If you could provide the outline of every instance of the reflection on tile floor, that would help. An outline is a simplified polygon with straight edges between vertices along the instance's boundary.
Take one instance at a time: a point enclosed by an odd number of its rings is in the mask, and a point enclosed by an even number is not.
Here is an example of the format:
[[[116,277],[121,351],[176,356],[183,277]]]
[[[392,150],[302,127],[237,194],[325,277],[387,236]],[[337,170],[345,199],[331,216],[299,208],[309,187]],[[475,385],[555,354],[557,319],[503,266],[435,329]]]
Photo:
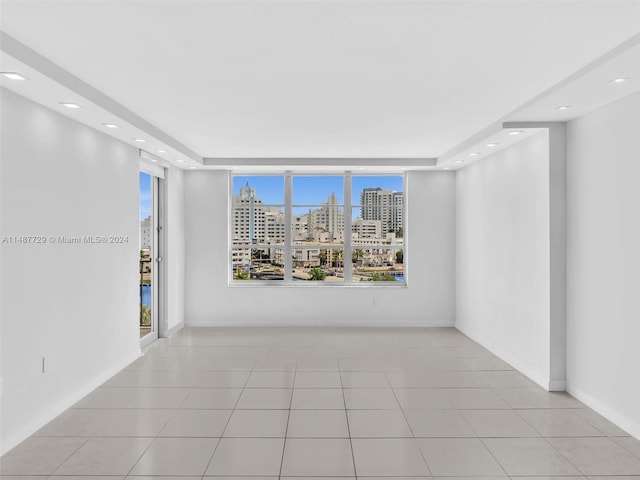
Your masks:
[[[451,328],[413,329],[276,329],[186,328],[173,338],[157,342],[146,354],[0,459],[1,479],[204,479],[223,480],[330,477],[334,480],[362,478],[458,478],[599,479],[640,480],[640,442],[566,394],[546,392],[462,334]]]

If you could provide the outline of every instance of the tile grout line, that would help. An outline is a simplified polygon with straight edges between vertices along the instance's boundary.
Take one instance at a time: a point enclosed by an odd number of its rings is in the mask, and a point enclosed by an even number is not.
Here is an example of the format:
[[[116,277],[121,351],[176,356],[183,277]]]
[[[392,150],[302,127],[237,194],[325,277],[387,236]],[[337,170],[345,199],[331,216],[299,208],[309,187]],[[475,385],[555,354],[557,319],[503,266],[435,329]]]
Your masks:
[[[541,437],[543,440],[545,442],[556,452],[563,458],[567,461],[568,465],[569,464],[579,472],[582,476],[586,477],[589,476],[585,473],[566,456],[550,442],[549,442],[548,438],[544,437]],[[586,437],[589,438],[603,438],[601,437]],[[564,437],[567,438],[571,438],[569,437]]]
[[[430,466],[419,445],[414,431],[409,422],[405,412],[401,405],[394,389],[391,384],[387,375],[388,372],[384,371],[383,370],[383,374],[395,399],[408,427],[411,432],[414,443],[420,454],[427,469],[428,474],[433,478],[433,474]]]
[[[169,422],[173,416],[169,416],[169,417],[162,427],[158,431],[158,433],[154,436],[120,436],[116,437],[96,435],[91,436],[70,456],[51,474],[48,476],[53,476],[57,470],[59,470],[72,456],[92,439],[95,438],[152,438],[152,439],[144,450],[139,456],[124,476],[125,479],[135,467],[140,460],[148,450],[155,439],[157,439],[160,433],[166,426]],[[179,407],[177,408],[170,408],[165,410],[172,410],[174,415],[177,411]],[[145,387],[135,387],[141,392]],[[180,404],[187,398],[185,397]],[[119,372],[120,374],[124,369]]]
[[[478,438],[484,447],[507,477],[511,478],[505,468],[502,464],[487,445],[482,437],[478,437]]]
[[[224,428],[220,434],[220,436],[205,468],[201,477],[201,479],[205,477],[207,472],[210,467],[216,452],[221,442],[224,437],[224,433],[227,428],[239,402],[245,390],[251,376],[252,370],[247,376],[243,386],[239,395],[236,401],[229,417],[226,423]],[[257,361],[258,360],[254,361],[254,366]],[[232,386],[227,388],[233,388]]]
[[[477,410],[508,411],[515,411],[518,415],[526,424],[530,424],[534,431],[538,430],[532,425],[526,419],[522,417],[521,412],[524,411],[543,411],[548,409],[545,407],[533,407],[517,409],[513,407],[507,403],[507,408],[468,408],[462,410],[458,408],[452,409],[443,409],[446,411],[456,412],[456,411],[461,413],[466,410],[472,411]],[[341,390],[343,397],[343,403],[347,424],[348,429],[351,448],[352,456],[352,460],[354,463],[354,475],[355,473],[355,462],[353,446],[351,435],[349,422],[349,418],[347,414],[348,410],[346,408],[346,399],[345,392],[348,388],[345,388],[345,383],[341,374],[343,373],[340,369],[340,363],[338,363],[338,374],[340,375],[341,385]],[[245,392],[251,387],[248,387],[249,380],[251,373],[255,371],[257,360],[253,360],[253,367],[250,371],[244,383],[244,386],[240,390],[240,394],[236,400],[235,405],[232,409],[232,413],[229,417],[223,431],[227,429],[231,417],[238,407],[240,399],[244,391]],[[566,437],[562,436],[558,437],[546,437],[541,435],[542,436],[533,438],[543,438],[546,444],[549,444],[553,450],[566,460],[568,464],[573,466],[577,472],[581,472],[581,469],[577,468],[573,463],[552,444],[551,444],[550,440],[554,438],[591,438],[590,436],[586,437]],[[181,410],[181,407],[185,402],[188,397],[188,394],[185,399],[182,400],[177,408],[161,409],[162,410],[168,410],[173,411],[173,414],[169,416],[169,418],[165,424],[160,428],[159,432],[161,432],[171,420],[174,417],[175,413]],[[287,438],[290,421],[291,410],[292,404],[292,399],[295,389],[296,388],[292,388],[289,405],[288,415],[285,433],[285,443]],[[398,397],[395,390],[390,385],[390,378],[391,370],[382,372],[398,403]],[[86,442],[81,445],[71,456],[64,460],[63,464],[89,441],[93,438],[105,438],[98,435],[92,435],[87,438]],[[562,410],[569,410],[574,411],[583,410],[587,411],[590,410],[586,408],[581,409],[574,407],[553,407],[553,409]],[[405,410],[401,407],[400,409],[403,415],[415,440],[415,435],[412,428],[407,419]],[[217,449],[222,437],[222,433],[215,448],[209,460],[208,468],[215,455]],[[285,447],[283,443],[283,454],[281,460],[280,469],[280,473],[279,478],[286,479],[286,477],[281,477],[283,466],[284,455]],[[363,361],[369,360],[372,354],[368,352],[363,352],[361,356]],[[487,385],[489,390],[490,390],[500,398],[502,398],[500,394],[494,390],[497,388],[499,391],[500,387],[494,387]],[[617,444],[613,438],[608,435],[604,435],[603,437],[592,437],[595,438],[605,438],[609,439],[613,443]],[[483,369],[481,370],[470,370],[468,371],[488,372],[497,371],[493,369]],[[481,438],[483,437],[477,437],[482,441],[484,446],[488,449],[485,440],[489,441],[489,437]],[[366,364],[362,364],[365,366],[355,370],[361,372],[369,372],[366,368]],[[471,389],[474,387],[467,387],[459,386],[457,387],[451,386],[449,388]],[[171,365],[180,364],[180,359],[176,359]],[[524,437],[494,437],[497,438],[503,438],[507,439],[512,438],[526,438]],[[206,348],[215,351],[216,346],[211,347],[207,346]],[[204,474],[194,478],[203,478],[206,474],[206,469]],[[121,410],[137,410],[137,408],[129,409],[131,408],[124,408]],[[594,423],[584,418],[582,419],[589,424]],[[301,357],[302,354],[299,353],[298,360],[302,359],[307,357]],[[296,374],[298,370],[296,365],[296,369],[294,371],[294,380]],[[445,372],[456,372],[460,370],[448,370]],[[623,450],[628,451],[627,447],[620,446]],[[150,437],[154,439],[159,438],[159,433],[154,437]],[[153,387],[142,387],[148,389],[153,391]],[[592,425],[598,432],[600,429],[594,425]],[[52,473],[49,478],[54,478],[55,473]],[[163,370],[158,370],[152,369],[148,371],[165,371]],[[477,433],[476,429],[471,426],[471,429]],[[452,438],[450,437],[434,437],[437,438]],[[271,350],[272,351],[277,349],[274,346]],[[195,389],[190,389],[192,392],[198,389],[197,388]],[[163,388],[169,389],[168,387],[158,387]],[[221,388],[231,388],[229,387],[218,387]],[[524,387],[520,387],[524,390],[527,389]],[[145,438],[143,437],[132,437],[135,438]],[[630,452],[629,452],[631,456],[635,456]],[[372,388],[370,387],[360,387],[363,388]],[[190,437],[193,438],[202,438],[200,437]],[[142,455],[146,454],[146,449],[145,451]],[[493,453],[490,450],[490,452],[493,457]],[[506,372],[511,370],[503,370]],[[178,389],[183,387],[175,387]],[[446,389],[446,387],[442,387],[440,388]],[[429,467],[426,459],[427,467]],[[501,466],[500,462],[496,462]],[[339,357],[339,354],[334,355]],[[214,410],[221,410],[219,409],[211,409]],[[424,388],[422,387],[415,387],[418,388]],[[293,386],[295,387],[295,381]],[[240,436],[235,438],[241,438]],[[253,438],[252,436],[247,438]],[[219,357],[222,358],[227,358],[225,357]],[[216,388],[214,387],[208,387],[211,388]],[[344,353],[348,355],[345,351]],[[502,373],[503,371],[498,371]],[[134,466],[138,463],[136,462]],[[506,387],[502,387],[503,389]],[[424,460],[424,454],[423,457]]]
[[[338,365],[338,374],[340,379],[342,396],[343,396],[344,412],[346,419],[347,429],[351,451],[354,473],[356,480],[358,477],[354,451],[353,446],[353,441],[351,433],[350,426],[349,417],[346,402],[344,383],[342,377],[342,371],[340,363],[340,359],[337,359]]]
[[[283,471],[285,453],[288,434],[288,431],[291,413],[292,402],[293,396],[295,389],[295,385],[297,373],[298,361],[298,357],[296,357],[296,367],[293,373],[293,379],[290,399],[288,411],[287,421],[285,429],[285,434],[283,443],[280,467],[278,475],[279,480],[282,478],[282,469]]]
[[[93,438],[95,437],[92,436],[90,437],[75,437],[78,438],[83,438],[87,439],[83,442],[71,453],[54,469],[51,473],[46,475],[47,477],[48,478],[54,475],[56,471],[57,471],[73,456],[83,447]],[[2,475],[4,474],[0,474],[0,479]],[[20,475],[19,473],[18,476]]]
[[[140,460],[146,453],[156,439],[160,438],[160,434],[169,423],[173,417],[180,409],[180,408],[184,403],[192,392],[189,392],[176,408],[172,409],[173,413],[167,420],[163,426],[159,430],[147,447],[138,458],[123,478],[129,477],[131,472],[136,466]],[[179,357],[174,358],[174,363],[178,363],[180,359]],[[169,370],[164,370],[162,371],[166,372]],[[188,348],[191,350],[191,347]]]

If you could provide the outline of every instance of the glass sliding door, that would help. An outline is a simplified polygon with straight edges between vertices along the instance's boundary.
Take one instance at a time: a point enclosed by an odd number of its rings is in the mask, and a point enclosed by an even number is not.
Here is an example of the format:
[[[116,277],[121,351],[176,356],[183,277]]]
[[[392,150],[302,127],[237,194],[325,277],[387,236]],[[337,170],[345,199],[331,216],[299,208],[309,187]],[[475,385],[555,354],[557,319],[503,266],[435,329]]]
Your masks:
[[[157,261],[158,257],[158,178],[145,172],[140,172],[139,177],[140,190],[139,201],[139,293],[139,332],[141,345],[145,345],[158,338],[158,303],[157,299],[158,283]]]

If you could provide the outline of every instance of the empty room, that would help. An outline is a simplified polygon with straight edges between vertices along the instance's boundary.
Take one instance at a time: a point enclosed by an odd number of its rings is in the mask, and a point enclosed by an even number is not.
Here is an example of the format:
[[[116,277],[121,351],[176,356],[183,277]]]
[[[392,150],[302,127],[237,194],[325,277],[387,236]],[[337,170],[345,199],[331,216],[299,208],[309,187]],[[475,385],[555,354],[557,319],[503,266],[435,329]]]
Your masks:
[[[640,480],[640,0],[0,0],[0,480],[126,480],[409,479]]]

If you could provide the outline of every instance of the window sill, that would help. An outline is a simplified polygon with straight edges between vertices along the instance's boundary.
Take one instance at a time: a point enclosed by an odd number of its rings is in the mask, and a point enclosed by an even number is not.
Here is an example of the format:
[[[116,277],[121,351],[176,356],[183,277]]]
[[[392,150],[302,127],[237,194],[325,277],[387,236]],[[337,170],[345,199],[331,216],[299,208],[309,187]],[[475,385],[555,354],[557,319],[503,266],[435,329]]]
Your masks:
[[[364,282],[342,283],[311,281],[304,281],[288,283],[281,281],[232,281],[228,283],[228,287],[233,288],[263,288],[267,287],[280,288],[285,288],[289,287],[298,288],[386,288],[384,289],[408,288],[407,282],[386,283],[388,282]]]

